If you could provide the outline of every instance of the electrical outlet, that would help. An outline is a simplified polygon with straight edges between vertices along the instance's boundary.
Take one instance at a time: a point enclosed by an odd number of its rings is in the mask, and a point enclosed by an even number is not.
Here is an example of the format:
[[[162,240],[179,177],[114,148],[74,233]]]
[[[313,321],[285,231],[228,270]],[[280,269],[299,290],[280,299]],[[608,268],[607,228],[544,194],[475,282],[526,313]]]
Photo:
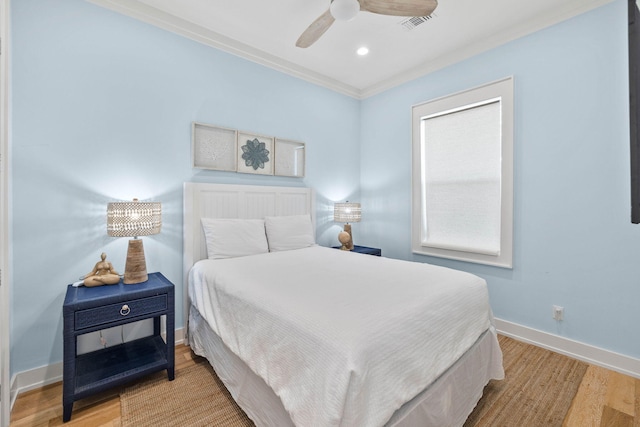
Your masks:
[[[564,308],[560,306],[554,305],[552,307],[552,318],[558,321],[562,321],[564,316]]]

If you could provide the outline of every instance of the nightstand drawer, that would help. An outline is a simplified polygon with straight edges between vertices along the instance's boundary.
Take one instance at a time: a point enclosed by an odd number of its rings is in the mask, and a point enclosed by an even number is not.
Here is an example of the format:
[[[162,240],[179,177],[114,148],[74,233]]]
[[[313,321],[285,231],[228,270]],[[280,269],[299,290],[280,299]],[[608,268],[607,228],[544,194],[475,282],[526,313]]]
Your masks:
[[[121,303],[113,304],[95,308],[77,311],[75,314],[75,330],[79,330],[113,322],[126,318],[130,318],[142,316],[162,311],[167,310],[167,295],[161,295],[128,301]]]

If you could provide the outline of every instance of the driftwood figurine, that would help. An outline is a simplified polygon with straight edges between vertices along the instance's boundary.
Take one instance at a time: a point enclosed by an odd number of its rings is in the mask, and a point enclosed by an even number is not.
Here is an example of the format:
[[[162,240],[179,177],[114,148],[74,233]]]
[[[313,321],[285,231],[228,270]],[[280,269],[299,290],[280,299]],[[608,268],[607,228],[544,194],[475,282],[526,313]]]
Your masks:
[[[120,276],[118,272],[114,270],[112,264],[108,261],[106,261],[106,253],[101,253],[101,261],[96,263],[92,271],[83,277],[83,284],[88,287],[100,286],[107,284],[117,284],[120,280]]]

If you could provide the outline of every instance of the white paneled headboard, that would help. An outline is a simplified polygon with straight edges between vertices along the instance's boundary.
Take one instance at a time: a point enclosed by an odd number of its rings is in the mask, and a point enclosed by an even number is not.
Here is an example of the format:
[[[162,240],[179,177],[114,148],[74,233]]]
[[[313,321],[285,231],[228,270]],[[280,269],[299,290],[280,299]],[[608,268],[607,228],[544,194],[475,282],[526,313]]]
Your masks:
[[[261,219],[267,216],[280,216],[306,214],[311,214],[315,230],[315,211],[313,190],[309,188],[215,184],[196,183],[186,182],[184,186],[184,253],[185,269],[190,269],[193,264],[199,260],[207,258],[207,254],[204,233],[201,226],[200,218],[226,218]]]
[[[183,229],[183,243],[184,294],[188,304],[187,288],[188,284],[188,272],[195,262],[207,258],[206,242],[201,225],[201,218],[226,218],[261,219],[267,216],[280,216],[306,214],[310,213],[315,231],[315,197],[312,189],[303,187],[286,187],[216,184],[186,182],[184,186]],[[187,311],[184,316],[189,316]]]

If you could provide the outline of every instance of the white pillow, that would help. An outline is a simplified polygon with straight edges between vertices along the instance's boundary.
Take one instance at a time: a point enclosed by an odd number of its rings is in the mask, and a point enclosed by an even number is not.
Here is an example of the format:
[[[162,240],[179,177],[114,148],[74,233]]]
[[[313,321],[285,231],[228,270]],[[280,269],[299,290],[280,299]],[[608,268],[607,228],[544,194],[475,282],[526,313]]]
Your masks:
[[[258,219],[223,219],[201,218],[201,221],[206,239],[208,259],[217,259],[238,257],[269,252],[265,231],[264,220]]]
[[[314,231],[312,225],[310,215],[300,215],[269,217],[265,217],[265,225],[268,243],[270,252],[290,250],[303,248],[315,245]]]

